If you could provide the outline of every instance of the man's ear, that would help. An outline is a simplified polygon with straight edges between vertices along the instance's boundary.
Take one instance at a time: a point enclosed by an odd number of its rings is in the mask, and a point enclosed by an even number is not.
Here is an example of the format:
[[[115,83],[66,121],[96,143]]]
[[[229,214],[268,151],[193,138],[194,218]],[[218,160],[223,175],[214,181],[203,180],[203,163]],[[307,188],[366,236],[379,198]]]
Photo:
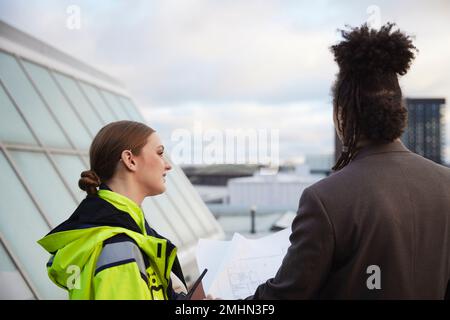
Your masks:
[[[133,153],[129,150],[123,150],[121,154],[121,158],[120,160],[128,170],[132,171],[136,171],[136,162]]]

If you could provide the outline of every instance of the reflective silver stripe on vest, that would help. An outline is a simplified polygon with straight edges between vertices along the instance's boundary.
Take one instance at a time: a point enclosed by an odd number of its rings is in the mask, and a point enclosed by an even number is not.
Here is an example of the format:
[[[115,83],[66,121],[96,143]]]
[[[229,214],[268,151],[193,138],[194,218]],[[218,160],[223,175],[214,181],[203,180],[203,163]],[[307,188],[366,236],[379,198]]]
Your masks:
[[[102,251],[97,261],[96,268],[96,273],[111,266],[117,265],[122,262],[126,263],[128,261],[134,260],[137,264],[142,275],[147,276],[146,269],[143,257],[141,252],[139,248],[135,243],[129,241],[120,242],[107,244],[103,247]]]

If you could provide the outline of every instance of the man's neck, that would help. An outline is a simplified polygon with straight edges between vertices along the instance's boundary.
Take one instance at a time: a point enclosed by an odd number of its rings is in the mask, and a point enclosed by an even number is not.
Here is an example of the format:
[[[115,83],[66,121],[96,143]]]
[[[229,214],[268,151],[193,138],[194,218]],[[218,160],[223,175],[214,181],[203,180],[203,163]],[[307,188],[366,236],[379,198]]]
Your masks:
[[[374,143],[369,140],[364,138],[361,138],[357,143],[356,147],[358,148],[356,149],[360,149],[366,146],[373,144]],[[400,141],[400,138],[398,138],[393,141]]]

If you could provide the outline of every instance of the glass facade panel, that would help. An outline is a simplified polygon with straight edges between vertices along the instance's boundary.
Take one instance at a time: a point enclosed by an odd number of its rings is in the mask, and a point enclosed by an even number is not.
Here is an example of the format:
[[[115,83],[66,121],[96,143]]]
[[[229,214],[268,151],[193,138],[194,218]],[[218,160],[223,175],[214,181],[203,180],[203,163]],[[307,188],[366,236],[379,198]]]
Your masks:
[[[76,155],[56,154],[52,154],[52,156],[55,161],[59,171],[62,175],[74,194],[80,203],[85,197],[86,193],[78,187],[78,181],[80,177],[81,172],[87,170],[86,166],[85,166],[80,157]]]
[[[189,204],[185,201],[184,197],[178,190],[175,185],[175,182],[173,181],[173,177],[171,172],[169,172],[166,177],[166,185],[167,189],[166,192],[168,196],[169,196],[178,212],[181,212],[185,221],[189,224],[191,228],[195,233],[198,236],[206,234],[206,228],[202,227],[202,223],[195,212],[193,212]]]
[[[177,233],[183,244],[190,243],[196,239],[193,233],[190,229],[186,224],[181,216],[184,212],[178,212],[176,208],[172,204],[165,193],[160,195],[154,196],[152,197],[157,207],[159,207],[162,212],[167,216],[171,223],[177,227]],[[148,221],[151,223],[151,220]]]
[[[14,264],[11,260],[6,250],[2,244],[0,244],[0,300],[27,300],[34,299],[34,295],[16,268]]]
[[[74,107],[78,112],[83,120],[83,121],[88,127],[92,136],[95,136],[100,129],[103,125],[103,123],[96,113],[89,104],[89,103],[86,99],[74,80],[68,77],[57,72],[54,72],[55,77],[61,86]]]
[[[5,143],[15,143],[31,145],[36,145],[37,143],[20,115],[12,103],[2,87],[0,85],[0,115],[1,113],[0,122],[0,140]]]
[[[1,80],[20,108],[28,122],[42,143],[52,147],[70,148],[70,145],[63,133],[38,95],[27,78],[17,61],[10,55],[0,52],[0,76]]]
[[[154,201],[151,197],[147,197],[144,201],[142,205],[143,210],[147,221],[152,228],[155,229],[158,233],[167,238],[176,245],[180,245],[182,242],[181,240],[175,232],[173,228],[171,227],[166,219],[171,217],[165,217],[162,215],[166,214],[156,207]],[[170,223],[174,224],[177,222],[173,221]]]
[[[119,99],[122,104],[128,113],[134,121],[143,122],[145,122],[145,120],[142,115],[141,115],[137,109],[137,107],[132,103],[130,99],[122,96],[119,96]]]
[[[41,296],[47,299],[56,299],[67,298],[67,294],[49,280],[45,266],[50,256],[45,250],[35,242],[41,238],[49,232],[49,228],[42,217],[6,159],[3,153],[0,153],[0,171],[4,180],[9,183],[0,183],[0,232],[6,240],[23,267],[26,274],[28,275]]]
[[[102,93],[106,100],[110,108],[116,113],[120,120],[132,120],[129,115],[125,111],[121,104],[119,102],[117,96],[116,96],[109,92],[102,89]]]
[[[28,62],[24,62],[24,65],[27,71],[49,106],[60,123],[64,124],[64,128],[71,140],[77,148],[86,150],[88,149],[92,138],[91,138],[80,120],[59,89],[47,70],[37,65]]]
[[[76,204],[49,161],[46,155],[42,153],[21,151],[11,151],[11,154],[20,171],[40,205],[51,221],[53,228],[68,218],[75,209]]]
[[[89,156],[82,155],[84,156],[82,156],[83,160],[83,161],[89,170],[90,164]]]
[[[85,92],[91,103],[98,112],[106,124],[107,123],[117,121],[118,117],[111,110],[106,104],[104,100],[100,95],[98,89],[90,85],[83,82],[80,82],[82,89]]]
[[[177,185],[183,192],[187,198],[196,215],[197,218],[201,220],[208,231],[208,233],[212,233],[217,230],[217,222],[206,206],[201,199],[197,192],[193,187],[179,166],[175,165],[171,163],[172,167],[171,174],[173,174]]]

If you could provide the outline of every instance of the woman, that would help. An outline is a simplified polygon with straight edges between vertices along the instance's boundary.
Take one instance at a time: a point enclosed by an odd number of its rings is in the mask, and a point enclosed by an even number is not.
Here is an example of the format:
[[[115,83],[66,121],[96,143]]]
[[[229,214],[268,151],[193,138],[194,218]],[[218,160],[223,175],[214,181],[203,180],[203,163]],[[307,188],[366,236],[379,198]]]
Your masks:
[[[144,124],[130,121],[119,121],[108,124],[100,130],[94,139],[90,148],[90,170],[82,172],[78,187],[87,192],[87,196],[80,204],[71,217],[53,230],[39,242],[52,256],[47,266],[50,279],[59,286],[68,290],[70,299],[173,299],[182,298],[187,291],[180,265],[176,256],[176,248],[171,242],[158,234],[147,224],[140,206],[145,197],[161,194],[165,191],[165,176],[172,166],[163,158],[164,148],[154,130]]]
[[[450,170],[409,151],[399,139],[405,128],[407,113],[402,101],[402,95],[397,76],[406,74],[416,50],[410,38],[388,23],[379,30],[368,29],[367,25],[343,32],[344,40],[332,48],[339,70],[333,92],[336,129],[344,147],[335,167],[335,173],[304,190],[300,200],[298,214],[292,223],[291,245],[276,276],[257,288],[253,299],[442,299],[449,296],[450,262]]]

